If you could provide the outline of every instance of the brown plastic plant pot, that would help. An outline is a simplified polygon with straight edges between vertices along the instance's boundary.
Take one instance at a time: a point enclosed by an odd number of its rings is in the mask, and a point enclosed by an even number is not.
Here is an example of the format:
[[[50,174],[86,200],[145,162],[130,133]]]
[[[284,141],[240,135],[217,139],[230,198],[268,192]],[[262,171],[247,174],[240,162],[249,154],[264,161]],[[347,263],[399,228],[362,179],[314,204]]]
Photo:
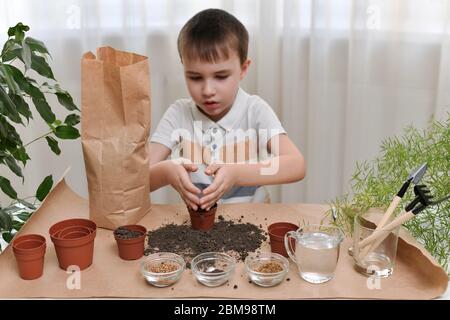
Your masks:
[[[45,251],[46,241],[44,237],[38,234],[25,234],[27,235],[20,236],[14,239],[12,243],[13,252],[20,254],[26,254],[41,253]]]
[[[285,234],[289,231],[294,231],[298,230],[298,226],[292,223],[286,222],[277,222],[269,225],[268,229],[270,240],[271,250],[273,253],[277,253],[283,255],[284,257],[288,257],[284,243],[284,238]],[[291,246],[295,251],[295,240],[291,238],[290,241]]]
[[[74,238],[74,236],[67,237],[67,235],[75,233],[79,233],[84,235],[84,236],[89,234],[93,232],[93,229],[89,227],[85,226],[81,226],[75,225],[77,226],[70,226],[62,229],[56,232],[54,235],[57,238],[63,239],[70,238]]]
[[[191,221],[192,228],[196,230],[207,231],[213,228],[214,224],[217,207],[217,203],[211,207],[209,211],[204,210],[200,209],[196,211],[189,207],[188,208],[189,213]]]
[[[79,239],[86,236],[90,234],[90,232],[82,231],[71,231],[73,232],[68,232],[66,233],[62,236],[60,238],[65,240],[70,239]]]
[[[94,242],[96,235],[96,225],[92,220],[76,218],[77,219],[70,219],[61,221],[50,227],[49,231],[51,239],[54,244],[60,268],[66,271],[68,267],[73,265],[78,266],[80,270],[85,269],[91,265],[93,260]],[[85,235],[79,234],[74,238],[63,239],[59,238],[59,234],[62,230],[72,226],[83,226],[92,229],[93,231]]]
[[[92,231],[95,231],[97,227],[95,223],[92,221],[88,219],[76,218],[72,218],[74,219],[69,219],[61,221],[58,222],[51,226],[49,230],[50,236],[53,241],[53,238],[58,238],[60,232],[64,230],[66,230],[66,228],[79,227],[86,227],[92,229]]]
[[[19,253],[13,252],[16,259],[17,264],[20,277],[25,280],[31,280],[36,279],[42,276],[44,266],[45,246],[41,247],[41,251],[36,253]]]
[[[13,252],[15,253],[30,254],[45,251],[46,244],[46,240],[43,236],[36,234],[29,234],[21,236],[14,239],[12,243]]]
[[[135,260],[141,258],[144,254],[145,241],[147,232],[147,230],[144,226],[140,225],[126,225],[120,227],[132,231],[136,231],[142,234],[135,238],[124,239],[117,236],[115,230],[114,233],[114,237],[116,241],[120,258],[124,260]]]
[[[20,254],[21,253],[35,253],[41,251],[42,248],[45,247],[45,241],[35,240],[25,240],[18,243],[14,248],[13,246],[13,251]]]
[[[96,229],[93,232],[86,236],[80,238],[70,239],[51,239],[54,244],[60,268],[66,271],[68,267],[73,265],[78,266],[80,270],[84,270],[91,265],[93,260],[94,242],[96,234]]]

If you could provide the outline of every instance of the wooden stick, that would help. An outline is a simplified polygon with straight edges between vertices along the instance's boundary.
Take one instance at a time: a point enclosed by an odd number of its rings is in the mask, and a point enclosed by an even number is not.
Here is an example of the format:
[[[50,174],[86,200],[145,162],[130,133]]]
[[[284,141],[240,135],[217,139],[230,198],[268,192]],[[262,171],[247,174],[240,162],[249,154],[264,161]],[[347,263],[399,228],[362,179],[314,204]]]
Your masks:
[[[389,206],[382,218],[378,224],[374,232],[382,228],[389,220],[392,214],[402,199],[402,198],[396,195]],[[380,240],[376,242],[369,246],[366,246],[362,251],[359,257],[361,259],[363,259],[368,253],[372,251],[381,244],[381,243],[384,239]]]
[[[402,199],[398,196],[396,195],[392,201],[390,205],[375,230],[377,230],[383,227],[389,220],[392,214]]]
[[[410,211],[403,214],[387,225],[376,231],[375,231],[369,236],[361,241],[360,240],[359,246],[362,247],[374,241],[380,240],[380,237],[384,237],[383,238],[387,236],[385,232],[389,232],[406,222],[415,217],[415,214]]]

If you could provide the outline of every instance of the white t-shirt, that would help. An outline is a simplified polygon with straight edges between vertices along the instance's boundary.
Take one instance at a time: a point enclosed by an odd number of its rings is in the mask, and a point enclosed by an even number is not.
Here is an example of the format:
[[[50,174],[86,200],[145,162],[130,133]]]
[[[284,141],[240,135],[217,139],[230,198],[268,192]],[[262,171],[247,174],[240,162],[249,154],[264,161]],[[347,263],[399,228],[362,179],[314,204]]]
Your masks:
[[[213,182],[213,177],[206,175],[204,171],[209,163],[213,162],[236,163],[252,163],[269,158],[267,147],[267,142],[275,136],[286,133],[274,111],[264,100],[255,95],[250,95],[240,88],[237,93],[235,100],[230,110],[223,118],[216,122],[211,120],[201,112],[192,99],[180,99],[170,106],[163,116],[151,138],[151,142],[160,143],[172,150],[171,159],[185,158],[198,165],[198,171],[190,174],[193,184],[202,190]],[[259,186],[250,187],[234,187],[221,198],[220,203],[251,202],[264,202],[266,191]]]

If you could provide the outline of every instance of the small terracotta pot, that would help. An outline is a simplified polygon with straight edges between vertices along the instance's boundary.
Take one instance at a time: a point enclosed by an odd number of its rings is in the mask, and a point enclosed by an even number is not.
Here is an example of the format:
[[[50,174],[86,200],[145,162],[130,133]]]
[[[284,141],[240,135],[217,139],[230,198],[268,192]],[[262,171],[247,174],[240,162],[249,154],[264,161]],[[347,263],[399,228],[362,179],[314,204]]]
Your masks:
[[[49,230],[51,239],[54,244],[60,268],[67,270],[68,267],[72,265],[78,266],[80,270],[85,269],[91,265],[93,260],[94,242],[96,235],[96,225],[93,221],[86,219],[68,219],[54,224]],[[59,237],[62,230],[75,230],[67,233],[64,238]],[[77,231],[76,225],[78,227],[88,227],[81,231]],[[69,229],[72,225],[74,229]],[[91,233],[89,229],[93,230]]]
[[[135,238],[127,239],[121,239],[120,237],[116,236],[116,232],[114,230],[114,237],[116,241],[118,248],[120,258],[124,260],[135,260],[141,258],[144,254],[145,241],[147,232],[147,230],[144,226],[140,225],[126,225],[120,227],[132,231],[136,231],[141,233],[141,235]]]
[[[43,236],[36,234],[29,234],[27,235],[19,236],[13,240],[12,244],[13,252],[21,254],[20,253],[24,254],[25,253],[30,254],[40,252],[44,249],[45,251],[46,244],[46,240]]]
[[[68,228],[80,227],[84,227],[92,229],[92,233],[97,228],[96,224],[92,221],[88,219],[76,218],[72,219],[69,219],[57,222],[49,229],[49,232],[52,239],[54,238],[58,238],[59,236],[59,232],[62,232]]]
[[[86,236],[90,234],[90,232],[82,231],[71,231],[73,232],[68,232],[61,236],[61,239],[67,240],[68,239],[79,239]]]
[[[284,235],[289,231],[295,231],[299,228],[297,225],[287,222],[279,222],[269,225],[268,230],[270,239],[271,251],[282,255],[288,257],[284,243]],[[290,243],[293,250],[295,250],[295,239],[290,239],[291,243]]]
[[[193,229],[198,230],[207,231],[213,228],[214,224],[217,207],[217,203],[212,207],[211,207],[209,211],[200,210],[194,211],[192,208],[188,207],[189,215],[190,215],[191,223]]]
[[[58,231],[55,235],[57,238],[66,239],[68,238],[67,235],[75,233],[79,233],[81,238],[81,236],[83,236],[87,235],[93,232],[93,229],[89,227],[83,226],[69,226]],[[70,236],[71,239],[75,238],[74,236]]]
[[[13,250],[16,260],[19,272],[20,277],[25,280],[31,280],[36,279],[42,276],[43,272],[44,264],[44,258],[46,249],[46,245],[45,238],[39,235],[26,235],[17,238],[13,242]]]

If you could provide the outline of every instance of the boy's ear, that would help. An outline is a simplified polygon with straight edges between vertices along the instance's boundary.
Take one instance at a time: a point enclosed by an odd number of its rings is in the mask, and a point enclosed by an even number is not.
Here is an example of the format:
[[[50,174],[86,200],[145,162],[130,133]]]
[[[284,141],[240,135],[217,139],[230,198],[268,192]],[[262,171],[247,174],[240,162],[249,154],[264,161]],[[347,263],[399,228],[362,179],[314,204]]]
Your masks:
[[[251,63],[251,61],[252,60],[248,59],[242,64],[241,68],[240,79],[241,81],[244,78],[248,71],[248,69]]]

